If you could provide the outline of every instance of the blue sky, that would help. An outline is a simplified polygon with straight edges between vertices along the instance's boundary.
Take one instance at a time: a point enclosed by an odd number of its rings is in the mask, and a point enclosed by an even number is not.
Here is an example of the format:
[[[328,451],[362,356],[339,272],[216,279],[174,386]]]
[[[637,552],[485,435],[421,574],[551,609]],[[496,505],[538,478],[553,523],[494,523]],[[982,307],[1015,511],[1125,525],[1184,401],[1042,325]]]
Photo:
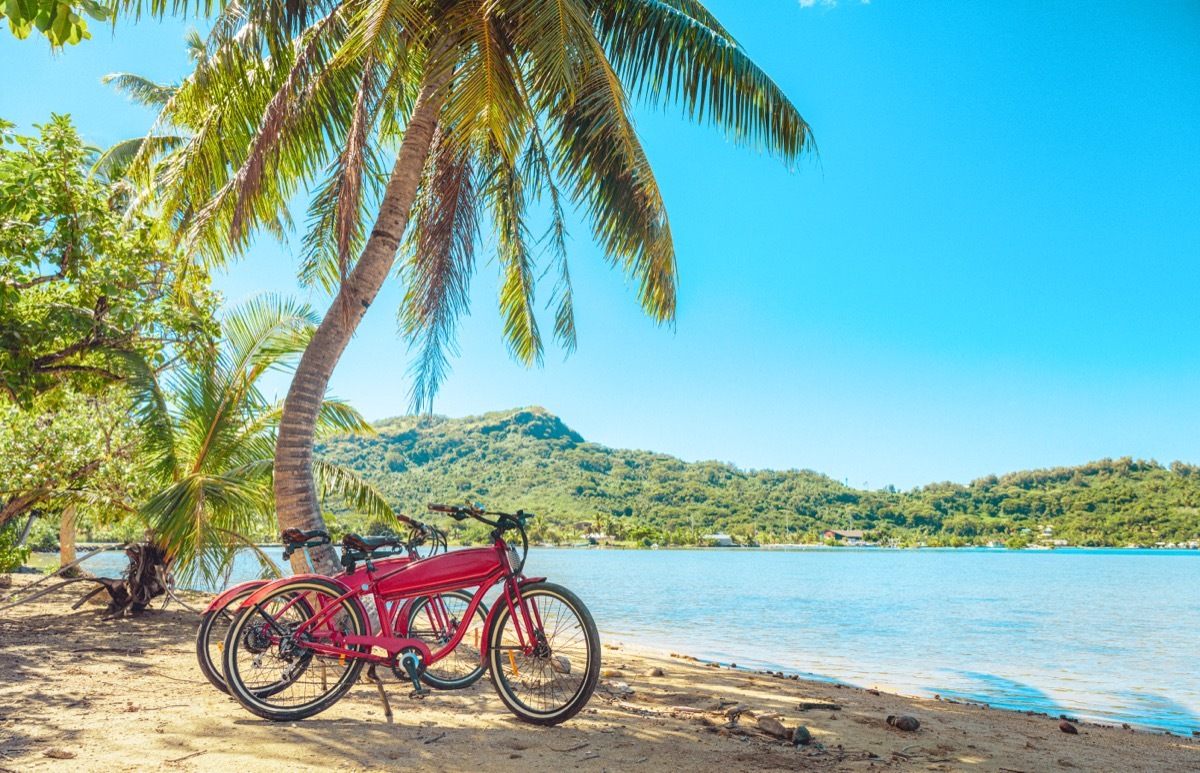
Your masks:
[[[642,319],[633,293],[577,224],[571,244],[581,348],[569,359],[550,349],[543,369],[527,371],[509,362],[501,341],[495,264],[481,264],[459,360],[434,409],[451,417],[535,403],[546,406],[590,440],[754,467],[812,468],[857,486],[912,485],[1124,455],[1200,462],[1200,303],[1200,6],[1193,1],[952,3],[840,0],[710,0],[709,7],[784,88],[814,128],[820,153],[792,174],[772,160],[733,147],[711,129],[684,124],[677,113],[640,110],[638,126],[671,213],[681,272],[679,316],[673,331]],[[26,127],[53,112],[72,113],[87,138],[100,145],[145,132],[153,118],[98,84],[103,73],[125,69],[170,81],[187,73],[180,22],[95,30],[96,39],[52,57],[38,41],[17,42],[0,30],[0,115]],[[395,336],[394,310],[402,289],[393,284],[378,300],[336,372],[331,390],[376,419],[406,410],[406,352]],[[265,288],[298,294],[291,252],[265,240],[217,283],[233,301]]]

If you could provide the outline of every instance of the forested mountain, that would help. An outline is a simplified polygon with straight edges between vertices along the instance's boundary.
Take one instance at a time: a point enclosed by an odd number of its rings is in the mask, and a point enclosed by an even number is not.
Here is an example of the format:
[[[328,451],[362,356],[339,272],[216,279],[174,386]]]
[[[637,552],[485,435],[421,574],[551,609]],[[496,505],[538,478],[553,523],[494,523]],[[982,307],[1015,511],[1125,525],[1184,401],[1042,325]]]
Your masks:
[[[600,531],[633,541],[694,544],[697,534],[723,530],[742,540],[818,542],[823,529],[863,529],[869,539],[932,544],[971,544],[998,540],[1015,546],[1051,537],[1079,545],[1122,545],[1188,541],[1200,538],[1200,468],[1178,462],[1166,467],[1153,461],[1103,460],[1081,466],[1019,472],[977,479],[968,485],[937,483],[906,491],[853,489],[812,470],[745,471],[721,462],[688,463],[664,454],[611,448],[588,442],[545,409],[535,407],[459,419],[402,416],[377,423],[378,436],[345,436],[318,445],[318,456],[354,469],[381,489],[402,511],[423,519],[425,502],[478,500],[499,509],[523,508],[543,516],[535,537],[572,540],[585,531]],[[333,509],[332,517],[359,528],[352,515]]]

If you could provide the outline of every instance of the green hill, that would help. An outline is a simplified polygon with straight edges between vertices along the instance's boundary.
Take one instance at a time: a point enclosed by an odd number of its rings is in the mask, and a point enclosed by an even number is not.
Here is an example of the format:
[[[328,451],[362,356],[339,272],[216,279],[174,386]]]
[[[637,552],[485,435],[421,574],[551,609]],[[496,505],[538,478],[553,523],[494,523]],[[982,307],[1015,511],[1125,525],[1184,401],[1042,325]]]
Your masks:
[[[423,518],[426,502],[482,501],[500,509],[525,509],[542,515],[534,538],[572,540],[585,531],[602,531],[624,540],[694,545],[695,535],[724,530],[741,540],[818,542],[824,529],[864,529],[868,539],[914,544],[979,544],[995,540],[1017,545],[1041,539],[1067,539],[1072,545],[1147,545],[1200,539],[1200,468],[1177,462],[1165,468],[1154,461],[1104,460],[1076,467],[1029,471],[986,477],[965,485],[938,483],[904,492],[855,490],[812,470],[748,471],[720,462],[689,463],[661,453],[610,448],[587,441],[548,411],[535,407],[457,419],[438,417],[399,417],[377,423],[377,437],[339,437],[317,446],[318,456],[351,467],[380,488],[401,511]],[[362,528],[353,515],[333,510],[331,515],[348,527]]]

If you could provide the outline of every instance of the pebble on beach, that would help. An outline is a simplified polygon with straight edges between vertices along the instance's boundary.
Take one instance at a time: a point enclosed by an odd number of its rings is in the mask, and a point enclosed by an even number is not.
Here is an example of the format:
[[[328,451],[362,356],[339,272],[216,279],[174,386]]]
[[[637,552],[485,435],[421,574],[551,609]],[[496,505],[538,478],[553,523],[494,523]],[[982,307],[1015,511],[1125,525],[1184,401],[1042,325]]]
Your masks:
[[[665,675],[665,673],[663,669],[659,667],[653,667],[646,671],[644,676],[651,677],[661,677]]]
[[[759,730],[771,736],[785,740],[791,740],[791,731],[784,727],[783,724],[773,717],[764,716],[759,718],[756,723]]]
[[[909,732],[915,731],[919,729],[920,723],[916,718],[909,716],[895,716],[889,715],[887,718],[887,724],[899,730]]]
[[[795,745],[800,746],[808,745],[811,742],[812,738],[810,731],[805,726],[801,725],[793,729],[792,732],[791,740]]]
[[[1064,733],[1075,735],[1078,734],[1078,730],[1076,726],[1065,720],[1059,722],[1059,729]]]

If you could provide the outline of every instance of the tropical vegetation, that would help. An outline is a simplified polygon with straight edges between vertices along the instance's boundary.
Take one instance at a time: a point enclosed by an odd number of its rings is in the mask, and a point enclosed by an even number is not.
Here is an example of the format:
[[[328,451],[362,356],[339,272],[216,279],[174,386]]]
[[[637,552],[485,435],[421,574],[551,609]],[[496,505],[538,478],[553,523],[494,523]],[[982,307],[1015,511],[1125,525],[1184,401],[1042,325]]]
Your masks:
[[[229,311],[221,320],[222,343],[196,365],[174,369],[164,381],[151,377],[130,379],[129,386],[135,397],[142,440],[141,452],[150,490],[138,510],[138,518],[154,533],[155,541],[174,562],[175,573],[184,581],[198,580],[211,587],[217,585],[238,551],[247,550],[257,557],[263,572],[275,572],[275,566],[248,537],[274,526],[274,506],[271,486],[275,439],[281,407],[263,396],[258,385],[264,373],[293,365],[316,326],[313,312],[305,306],[271,296],[261,296]],[[390,516],[391,509],[353,473],[324,461],[317,463],[317,479],[326,493],[343,495],[362,513]],[[318,416],[317,436],[373,431],[361,416],[345,403],[327,397]]]
[[[544,409],[532,408],[465,418],[401,417],[376,423],[377,435],[331,438],[318,445],[318,457],[350,468],[375,485],[396,509],[419,515],[427,502],[477,500],[505,508],[525,508],[540,515],[536,535],[544,540],[575,542],[584,534],[604,534],[629,543],[695,545],[707,534],[724,530],[740,541],[822,543],[825,530],[863,530],[866,540],[904,545],[959,546],[1000,542],[1015,547],[1058,540],[1081,546],[1152,545],[1200,540],[1200,467],[1178,462],[1165,466],[1153,461],[1124,459],[982,477],[967,484],[933,483],[905,491],[856,489],[811,470],[746,470],[718,461],[688,463],[666,454],[610,448],[589,442]],[[365,520],[334,508],[329,513],[330,523],[361,529]]]
[[[259,391],[263,374],[293,366],[315,331],[317,319],[309,307],[266,295],[216,315],[221,298],[210,290],[207,273],[168,237],[168,223],[146,210],[147,198],[120,173],[143,142],[122,143],[103,153],[84,144],[67,118],[55,116],[33,136],[18,136],[9,124],[0,124],[0,431],[0,522],[5,566],[24,558],[23,537],[44,544],[48,536],[61,547],[64,565],[71,560],[77,528],[152,543],[138,555],[159,557],[181,580],[214,583],[238,550],[258,551],[249,536],[274,531],[273,460],[281,407]],[[384,518],[392,513],[376,492],[347,470],[319,461],[315,468],[322,493],[342,495],[358,512]],[[349,405],[325,397],[316,420],[316,435],[372,431]]]
[[[312,473],[313,427],[331,372],[400,254],[405,293],[399,322],[413,353],[413,406],[426,409],[445,375],[485,234],[495,243],[505,338],[512,356],[528,366],[541,362],[544,346],[534,293],[542,266],[555,272],[553,338],[569,352],[576,344],[566,233],[568,210],[577,208],[610,263],[628,275],[648,316],[669,324],[675,315],[676,260],[666,208],[630,115],[630,101],[679,106],[687,119],[715,125],[737,144],[770,153],[790,165],[813,146],[809,128],[788,99],[698,0],[327,0],[302,4],[247,1],[219,7],[204,45],[192,44],[196,71],[165,91],[159,121],[128,169],[144,188],[162,192],[155,205],[212,265],[235,257],[258,232],[288,220],[287,204],[302,189],[313,191],[303,258],[303,277],[335,295],[295,372],[284,406],[276,449],[275,490],[281,525],[313,528],[322,520]],[[126,0],[126,12],[187,12],[186,0]],[[539,206],[549,211],[550,227],[543,236],[531,233],[531,213]],[[332,569],[331,551],[320,551],[317,563]]]
[[[213,312],[218,300],[209,288],[207,272],[190,262],[172,242],[167,224],[144,211],[129,209],[129,185],[92,172],[100,151],[85,144],[66,116],[54,116],[32,136],[17,135],[12,124],[0,119],[0,289],[0,391],[14,402],[29,405],[35,396],[65,384],[93,394],[122,379],[140,365],[156,369],[166,368],[173,360],[203,349],[214,334]]]

